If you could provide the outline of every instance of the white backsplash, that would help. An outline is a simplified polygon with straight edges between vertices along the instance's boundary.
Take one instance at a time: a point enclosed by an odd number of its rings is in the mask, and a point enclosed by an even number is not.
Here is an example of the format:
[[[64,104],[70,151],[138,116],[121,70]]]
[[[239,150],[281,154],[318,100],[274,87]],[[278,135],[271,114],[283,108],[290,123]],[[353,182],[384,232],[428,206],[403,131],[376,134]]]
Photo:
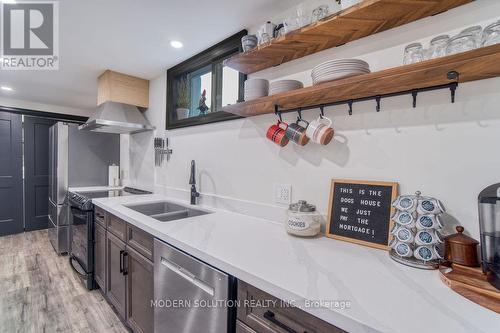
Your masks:
[[[445,90],[419,94],[417,109],[411,108],[411,95],[382,100],[382,112],[376,114],[374,102],[354,103],[354,116],[347,116],[347,106],[328,108],[325,114],[332,118],[336,132],[335,140],[326,147],[309,144],[304,147],[288,146],[282,149],[265,139],[266,129],[275,121],[274,114],[168,131],[173,154],[170,161],[160,168],[154,166],[152,143],[154,133],[135,134],[130,137],[130,183],[188,199],[189,166],[192,159],[197,161],[198,188],[204,195],[202,200],[212,200],[214,204],[257,216],[278,219],[285,207],[274,204],[273,183],[292,184],[292,200],[304,199],[317,205],[320,212],[326,215],[331,178],[391,181],[399,181],[401,193],[412,193],[419,190],[425,195],[437,197],[443,202],[450,216],[445,220],[450,225],[460,223],[477,239],[479,234],[477,212],[477,194],[486,186],[500,181],[500,155],[497,148],[500,144],[500,112],[500,77],[458,85],[456,104],[450,104],[450,93]],[[328,50],[252,75],[273,80],[286,77],[302,80],[306,85],[310,84],[310,69],[317,64],[333,58],[357,57],[369,62],[373,71],[401,65],[404,45],[414,41],[427,42],[433,37],[442,33],[453,33],[472,25],[489,23],[499,18],[500,1],[479,0],[448,12]],[[150,108],[144,113],[161,134],[165,127],[166,79],[164,74],[150,83]],[[316,118],[319,112],[312,110],[303,113],[306,119]],[[286,119],[291,120],[295,115],[287,115]],[[264,22],[256,22],[256,27]]]

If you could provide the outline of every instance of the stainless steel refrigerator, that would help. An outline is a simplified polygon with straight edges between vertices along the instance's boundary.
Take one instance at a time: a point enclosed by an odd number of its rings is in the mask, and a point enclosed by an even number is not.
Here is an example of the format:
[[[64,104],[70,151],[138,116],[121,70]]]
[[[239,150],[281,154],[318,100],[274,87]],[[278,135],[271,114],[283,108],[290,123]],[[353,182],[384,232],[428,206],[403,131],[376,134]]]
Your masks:
[[[108,186],[108,166],[114,164],[119,165],[120,155],[120,139],[118,134],[100,133],[79,130],[77,124],[58,122],[49,129],[49,141],[50,145],[49,154],[49,222],[48,232],[49,238],[56,252],[62,254],[70,251],[70,224],[67,191],[68,187],[101,186]]]

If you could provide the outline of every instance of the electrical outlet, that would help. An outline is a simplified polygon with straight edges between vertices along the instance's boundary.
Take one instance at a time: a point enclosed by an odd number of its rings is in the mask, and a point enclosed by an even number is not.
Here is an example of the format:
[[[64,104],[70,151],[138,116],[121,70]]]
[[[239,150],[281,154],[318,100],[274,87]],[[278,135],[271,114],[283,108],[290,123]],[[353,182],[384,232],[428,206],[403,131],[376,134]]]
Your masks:
[[[291,193],[292,189],[290,184],[274,184],[274,193],[275,193],[274,197],[275,203],[282,204],[290,204],[291,202]]]

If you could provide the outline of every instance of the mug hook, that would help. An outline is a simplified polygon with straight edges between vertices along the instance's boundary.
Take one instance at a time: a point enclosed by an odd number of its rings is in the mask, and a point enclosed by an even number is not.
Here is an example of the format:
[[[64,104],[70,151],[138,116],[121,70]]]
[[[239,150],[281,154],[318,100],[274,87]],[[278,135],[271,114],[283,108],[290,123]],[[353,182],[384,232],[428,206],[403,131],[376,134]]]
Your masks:
[[[324,117],[324,106],[322,106],[324,105],[320,106],[320,118],[323,119]]]
[[[277,117],[280,123],[281,121],[282,123],[282,116],[280,111],[279,110],[279,106],[277,105],[275,105],[275,114]]]
[[[298,114],[297,121],[301,121],[302,119],[302,110],[300,107],[297,111]]]

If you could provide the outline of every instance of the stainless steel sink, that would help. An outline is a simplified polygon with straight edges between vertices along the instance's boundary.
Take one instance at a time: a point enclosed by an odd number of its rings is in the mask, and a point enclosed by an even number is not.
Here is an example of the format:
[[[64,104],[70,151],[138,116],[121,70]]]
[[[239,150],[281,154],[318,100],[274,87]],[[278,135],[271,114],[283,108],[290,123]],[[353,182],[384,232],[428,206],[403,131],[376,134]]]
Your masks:
[[[162,201],[164,202],[159,202],[140,204],[125,205],[125,207],[129,208],[142,214],[146,215],[162,222],[165,222],[203,215],[210,214],[211,212],[201,210],[188,207],[167,201]]]

